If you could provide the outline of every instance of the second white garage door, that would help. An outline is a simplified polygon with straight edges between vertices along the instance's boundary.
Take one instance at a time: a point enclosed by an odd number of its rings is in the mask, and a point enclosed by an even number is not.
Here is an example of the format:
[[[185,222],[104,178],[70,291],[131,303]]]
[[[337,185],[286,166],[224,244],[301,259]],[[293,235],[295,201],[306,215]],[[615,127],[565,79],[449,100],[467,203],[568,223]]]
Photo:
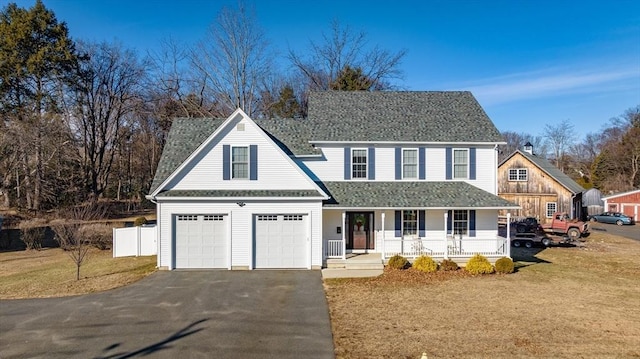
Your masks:
[[[306,222],[307,215],[293,214],[271,214],[267,215],[255,215],[255,268],[276,269],[308,268],[308,236]]]
[[[211,215],[177,215],[175,219],[175,268],[228,268],[227,232],[226,215],[221,215],[213,214]]]

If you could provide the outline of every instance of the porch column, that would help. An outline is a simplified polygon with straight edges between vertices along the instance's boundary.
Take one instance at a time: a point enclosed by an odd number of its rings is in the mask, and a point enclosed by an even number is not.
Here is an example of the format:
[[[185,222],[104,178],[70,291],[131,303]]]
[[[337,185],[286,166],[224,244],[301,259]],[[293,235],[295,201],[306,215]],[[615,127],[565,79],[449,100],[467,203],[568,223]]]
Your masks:
[[[448,259],[448,244],[447,233],[448,227],[447,229],[448,217],[448,213],[446,210],[444,213],[444,243],[445,241],[444,250],[444,259]]]
[[[382,211],[381,216],[382,226],[381,224],[382,236],[381,250],[382,252],[382,259],[384,260],[385,256],[386,258],[385,251],[385,241],[386,237],[385,232],[385,213],[386,212]]]
[[[342,212],[342,221],[343,225],[342,236],[342,259],[345,260],[346,260],[346,234],[345,236],[347,229],[346,216],[346,212]]]
[[[511,214],[509,211],[507,214],[506,239],[506,253],[507,257],[511,257],[510,254],[510,245],[511,247],[510,240],[510,228],[511,218]]]

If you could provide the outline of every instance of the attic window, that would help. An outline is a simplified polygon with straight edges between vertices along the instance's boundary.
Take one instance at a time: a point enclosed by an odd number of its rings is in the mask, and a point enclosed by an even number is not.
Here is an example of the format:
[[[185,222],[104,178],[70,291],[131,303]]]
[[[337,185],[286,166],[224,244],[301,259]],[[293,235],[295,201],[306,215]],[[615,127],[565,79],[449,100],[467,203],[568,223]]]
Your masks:
[[[245,124],[243,123],[238,123],[236,127],[237,131],[245,131]]]
[[[515,169],[509,169],[509,181],[527,181],[528,179],[528,173],[526,168],[517,168]]]

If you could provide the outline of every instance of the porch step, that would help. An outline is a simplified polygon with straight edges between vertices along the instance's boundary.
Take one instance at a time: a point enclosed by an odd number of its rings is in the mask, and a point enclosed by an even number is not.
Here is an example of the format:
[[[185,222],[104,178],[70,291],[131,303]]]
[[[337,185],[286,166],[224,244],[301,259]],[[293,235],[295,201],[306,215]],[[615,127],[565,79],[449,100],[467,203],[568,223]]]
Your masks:
[[[380,253],[370,253],[369,254],[351,255],[345,260],[339,259],[328,259],[326,262],[326,268],[332,269],[337,268],[342,268],[348,270],[382,270],[384,267]]]

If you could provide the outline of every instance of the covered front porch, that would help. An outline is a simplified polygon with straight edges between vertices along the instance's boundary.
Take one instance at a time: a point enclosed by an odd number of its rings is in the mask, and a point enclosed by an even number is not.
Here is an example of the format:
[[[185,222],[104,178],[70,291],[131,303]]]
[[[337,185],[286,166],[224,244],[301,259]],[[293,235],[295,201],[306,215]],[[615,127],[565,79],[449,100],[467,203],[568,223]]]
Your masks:
[[[371,181],[365,182],[346,181],[323,183],[332,198],[323,202],[322,220],[323,262],[325,266],[333,260],[347,261],[349,254],[378,253],[384,263],[394,255],[400,255],[410,260],[426,254],[438,260],[452,259],[461,264],[476,254],[481,254],[493,261],[501,257],[510,257],[510,238],[498,235],[498,211],[519,207],[495,195],[463,181],[426,182],[412,181],[379,182]]]
[[[376,258],[383,263],[396,254],[411,260],[423,255],[427,255],[437,260],[451,259],[462,265],[466,260],[476,254],[480,254],[493,261],[502,257],[510,257],[510,240],[508,227],[506,238],[498,235],[497,210],[432,210],[428,209],[422,210],[405,209],[399,210],[323,210],[323,250],[325,267],[342,265],[347,268],[350,261],[356,261],[363,254],[377,254]]]

